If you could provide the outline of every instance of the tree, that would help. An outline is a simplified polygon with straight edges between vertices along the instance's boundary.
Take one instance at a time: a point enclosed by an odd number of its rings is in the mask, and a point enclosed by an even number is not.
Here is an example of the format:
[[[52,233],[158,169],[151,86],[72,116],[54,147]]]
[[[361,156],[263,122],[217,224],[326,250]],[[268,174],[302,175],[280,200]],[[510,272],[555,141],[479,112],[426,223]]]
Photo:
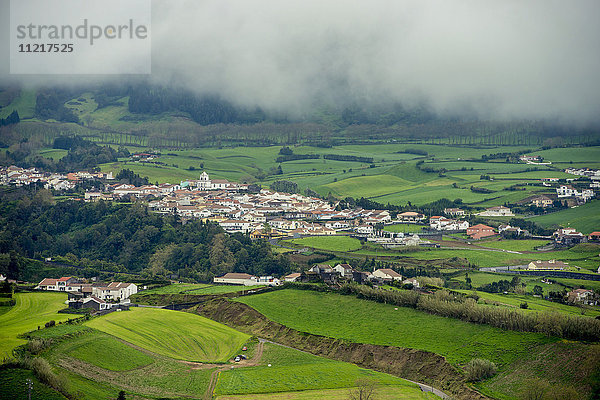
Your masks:
[[[375,394],[376,386],[374,381],[365,378],[361,378],[356,380],[355,384],[356,386],[350,390],[349,397],[350,400],[371,400],[375,399]]]
[[[117,400],[126,400],[125,392],[122,390],[120,390],[118,395]]]
[[[533,289],[533,294],[537,296],[542,296],[543,294],[543,288],[541,286],[537,285],[535,285]]]

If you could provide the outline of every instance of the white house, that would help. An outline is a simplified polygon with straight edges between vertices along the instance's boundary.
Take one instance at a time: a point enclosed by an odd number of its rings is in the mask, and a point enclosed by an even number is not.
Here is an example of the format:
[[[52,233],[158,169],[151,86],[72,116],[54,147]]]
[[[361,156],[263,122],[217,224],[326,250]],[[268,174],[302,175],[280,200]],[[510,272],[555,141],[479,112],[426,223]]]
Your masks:
[[[349,276],[352,277],[353,268],[348,264],[338,264],[332,269],[337,272],[343,277]]]
[[[116,282],[112,282],[105,286],[92,286],[92,295],[100,299],[105,300],[117,300],[121,301],[129,298],[133,294],[137,293],[137,285],[130,283]]]
[[[391,269],[378,269],[374,271],[372,275],[375,277],[390,281],[402,281],[402,276],[398,273],[395,271]]]

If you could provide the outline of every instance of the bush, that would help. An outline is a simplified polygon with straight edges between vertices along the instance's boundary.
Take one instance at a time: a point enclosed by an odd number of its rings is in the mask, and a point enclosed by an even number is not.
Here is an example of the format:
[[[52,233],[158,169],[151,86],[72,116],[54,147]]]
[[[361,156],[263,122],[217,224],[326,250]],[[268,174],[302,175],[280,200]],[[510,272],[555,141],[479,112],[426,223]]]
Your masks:
[[[467,374],[467,380],[473,382],[477,382],[491,377],[496,374],[497,370],[496,365],[492,362],[488,360],[484,359],[475,358],[470,361],[465,367]]]
[[[522,302],[524,303],[520,303],[520,308],[523,309],[527,309],[528,307],[528,303],[526,302]]]
[[[50,321],[46,323],[45,322],[45,327],[47,328],[52,327],[56,325],[56,322],[53,320]]]

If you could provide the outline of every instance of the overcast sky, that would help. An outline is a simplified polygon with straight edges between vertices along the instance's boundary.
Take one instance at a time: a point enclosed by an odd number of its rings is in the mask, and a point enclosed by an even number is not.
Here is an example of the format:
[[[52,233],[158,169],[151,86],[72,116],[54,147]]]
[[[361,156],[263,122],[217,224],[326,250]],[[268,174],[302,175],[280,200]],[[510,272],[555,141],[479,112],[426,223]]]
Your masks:
[[[486,118],[558,118],[565,121],[600,122],[600,1],[530,1],[498,1],[305,0],[153,0],[152,5],[152,81],[168,84],[182,84],[196,91],[217,93],[238,104],[259,106],[270,110],[303,111],[316,104],[401,103],[407,106],[426,103],[439,113],[471,112]],[[28,83],[56,83],[61,77],[10,77],[4,65],[2,77]],[[7,13],[2,12],[3,26],[7,25]],[[4,11],[8,4],[7,0],[0,1]],[[106,61],[118,62],[106,54]]]

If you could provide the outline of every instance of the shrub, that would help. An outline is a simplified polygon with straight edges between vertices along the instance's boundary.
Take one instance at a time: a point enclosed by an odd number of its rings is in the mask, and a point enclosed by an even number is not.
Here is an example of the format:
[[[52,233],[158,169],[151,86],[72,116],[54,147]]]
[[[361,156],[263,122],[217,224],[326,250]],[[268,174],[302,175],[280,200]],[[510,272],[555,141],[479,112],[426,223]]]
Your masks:
[[[56,325],[56,322],[53,320],[50,321],[46,323],[45,322],[45,327],[47,328],[52,327]]]
[[[520,308],[523,309],[527,309],[528,307],[528,303],[526,302],[522,302],[524,303],[520,303]]]
[[[475,358],[470,361],[465,367],[467,374],[467,380],[473,382],[477,382],[491,377],[496,374],[497,370],[496,365],[492,362],[488,360],[484,359]]]

